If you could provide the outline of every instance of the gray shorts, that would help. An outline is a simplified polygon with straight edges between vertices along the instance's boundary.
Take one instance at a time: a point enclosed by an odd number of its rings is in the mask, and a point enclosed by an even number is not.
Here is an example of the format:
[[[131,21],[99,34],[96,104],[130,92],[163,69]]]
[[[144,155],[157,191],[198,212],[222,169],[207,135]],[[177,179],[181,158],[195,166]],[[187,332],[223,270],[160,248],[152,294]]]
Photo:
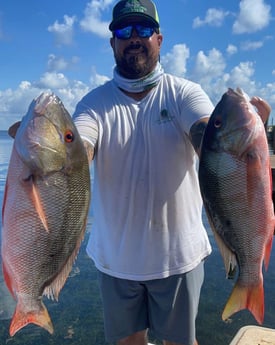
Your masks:
[[[110,342],[119,340],[139,331],[149,329],[159,340],[163,340],[181,343],[187,345],[193,345],[195,340],[195,322],[197,314],[201,288],[204,277],[204,264],[202,262],[193,270],[184,274],[174,275],[167,278],[145,281],[134,281],[121,279],[110,276],[98,271],[98,275],[99,283],[103,305],[105,333],[106,340]]]

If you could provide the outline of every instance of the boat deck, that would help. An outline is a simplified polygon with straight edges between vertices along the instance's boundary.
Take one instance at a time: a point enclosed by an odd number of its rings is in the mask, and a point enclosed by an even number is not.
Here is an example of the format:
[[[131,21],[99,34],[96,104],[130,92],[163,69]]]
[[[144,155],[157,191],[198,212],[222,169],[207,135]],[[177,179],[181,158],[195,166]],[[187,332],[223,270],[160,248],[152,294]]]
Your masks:
[[[273,155],[270,155],[270,160],[271,168],[274,169],[275,169],[275,154],[271,154]]]
[[[267,345],[267,344],[271,345],[275,345],[275,330],[273,329],[256,326],[245,326],[240,329],[229,345]]]

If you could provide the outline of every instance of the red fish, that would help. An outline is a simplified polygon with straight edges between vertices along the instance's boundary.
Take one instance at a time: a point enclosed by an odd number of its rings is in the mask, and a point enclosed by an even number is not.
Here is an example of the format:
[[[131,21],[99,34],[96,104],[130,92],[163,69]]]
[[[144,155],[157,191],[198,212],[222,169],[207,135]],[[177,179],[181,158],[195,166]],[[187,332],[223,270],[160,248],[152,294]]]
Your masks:
[[[250,103],[248,97],[239,89],[235,90],[229,89],[223,96],[211,115],[203,140],[199,169],[199,177],[202,195],[207,215],[216,240],[224,260],[227,276],[232,277],[237,266],[239,273],[236,283],[222,314],[223,321],[227,319],[234,313],[243,309],[247,309],[251,311],[258,323],[262,324],[264,317],[264,294],[262,268],[263,261],[267,270],[271,251],[275,224],[272,198],[272,185],[268,144],[264,126],[260,117]]]
[[[16,133],[7,176],[2,215],[2,252],[3,270],[5,281],[10,292],[17,302],[16,308],[10,326],[11,337],[19,330],[30,323],[37,324],[53,334],[53,326],[47,310],[42,301],[42,295],[57,299],[60,291],[65,283],[79,249],[85,231],[90,197],[90,179],[88,161],[84,146],[70,116],[59,99],[54,94],[43,94],[32,102]]]

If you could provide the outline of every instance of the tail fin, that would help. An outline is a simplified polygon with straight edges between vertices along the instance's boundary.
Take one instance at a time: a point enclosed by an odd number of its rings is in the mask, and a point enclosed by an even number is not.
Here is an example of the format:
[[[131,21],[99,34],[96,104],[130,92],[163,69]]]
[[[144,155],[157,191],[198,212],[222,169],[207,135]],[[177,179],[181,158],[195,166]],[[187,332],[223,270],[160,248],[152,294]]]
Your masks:
[[[251,287],[246,287],[242,286],[237,282],[228,300],[223,312],[222,317],[223,320],[227,320],[231,315],[243,309],[248,309],[253,315],[258,323],[261,324],[263,323],[264,315],[264,293],[262,280],[259,285]]]
[[[41,306],[39,310],[28,311],[27,313],[24,312],[20,306],[20,304],[17,304],[16,309],[11,322],[9,332],[10,332],[10,336],[12,336],[18,331],[27,325],[27,324],[32,323],[37,325],[45,329],[51,334],[53,334],[53,326],[50,317],[46,308],[42,301]]]

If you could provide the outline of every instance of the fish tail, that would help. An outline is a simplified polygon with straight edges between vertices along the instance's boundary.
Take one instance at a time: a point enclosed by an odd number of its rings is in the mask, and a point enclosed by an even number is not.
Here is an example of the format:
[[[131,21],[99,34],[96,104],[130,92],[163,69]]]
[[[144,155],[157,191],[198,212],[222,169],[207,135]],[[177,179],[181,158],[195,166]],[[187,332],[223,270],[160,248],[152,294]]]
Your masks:
[[[53,326],[50,317],[46,308],[42,301],[41,305],[39,310],[28,311],[27,313],[23,311],[19,303],[17,306],[11,322],[9,332],[10,332],[10,336],[12,336],[18,331],[27,325],[27,324],[32,323],[37,325],[43,328],[49,332],[51,334],[53,334]]]
[[[248,309],[253,315],[258,323],[261,324],[263,323],[264,315],[264,295],[263,282],[261,281],[259,285],[251,287],[245,287],[237,282],[229,298],[222,314],[222,319],[226,320],[233,314],[243,309]]]

